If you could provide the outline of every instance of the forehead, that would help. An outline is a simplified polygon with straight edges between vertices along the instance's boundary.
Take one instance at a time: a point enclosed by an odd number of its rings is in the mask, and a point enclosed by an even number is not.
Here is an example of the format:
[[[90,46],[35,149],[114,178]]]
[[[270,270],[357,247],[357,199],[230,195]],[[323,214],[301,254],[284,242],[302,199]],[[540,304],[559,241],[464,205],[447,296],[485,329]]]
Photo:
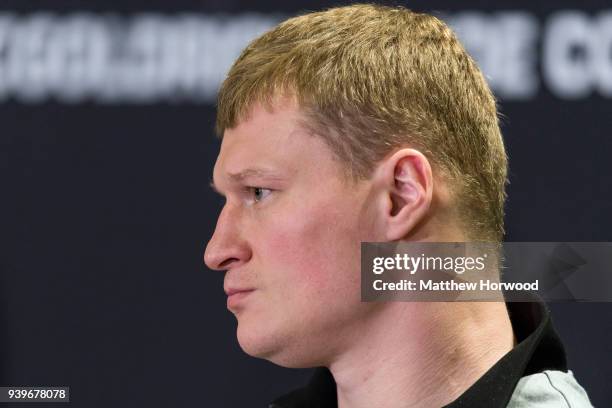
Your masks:
[[[271,108],[265,107],[260,104],[254,105],[248,116],[232,129],[225,129],[220,151],[215,167],[215,173],[219,175],[238,173],[252,166],[273,170],[279,169],[289,174],[299,172],[318,170],[337,170],[337,164],[331,151],[320,136],[311,133],[302,126],[303,118],[296,103],[287,100],[285,104],[278,102]]]

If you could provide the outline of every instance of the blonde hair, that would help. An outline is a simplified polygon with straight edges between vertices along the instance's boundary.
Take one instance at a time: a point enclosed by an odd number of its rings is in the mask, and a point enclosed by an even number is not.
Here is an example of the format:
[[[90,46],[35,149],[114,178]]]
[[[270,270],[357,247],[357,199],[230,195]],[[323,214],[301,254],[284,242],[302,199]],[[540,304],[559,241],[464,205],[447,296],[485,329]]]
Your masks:
[[[271,104],[274,98],[284,94],[295,96],[305,116],[305,126],[323,138],[346,167],[353,180],[367,179],[375,167],[388,153],[403,147],[413,147],[420,150],[432,163],[435,172],[450,180],[456,202],[456,212],[472,240],[500,241],[505,233],[503,225],[507,161],[499,125],[495,100],[480,70],[447,25],[434,16],[413,12],[405,8],[360,4],[311,13],[288,19],[250,43],[232,66],[219,91],[216,130],[221,137],[225,129],[236,127],[255,103]]]

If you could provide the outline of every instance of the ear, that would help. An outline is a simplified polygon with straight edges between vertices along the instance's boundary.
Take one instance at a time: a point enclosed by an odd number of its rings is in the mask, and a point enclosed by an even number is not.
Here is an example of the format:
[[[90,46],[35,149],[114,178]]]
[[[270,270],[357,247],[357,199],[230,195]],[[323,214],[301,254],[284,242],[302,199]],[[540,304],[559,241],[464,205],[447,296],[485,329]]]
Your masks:
[[[426,217],[431,205],[433,193],[433,178],[431,166],[427,158],[418,150],[407,148],[398,151],[381,163],[377,175],[381,187],[380,191],[384,194],[384,201],[383,212],[385,234],[387,241],[394,241],[402,239],[415,229],[419,223]]]

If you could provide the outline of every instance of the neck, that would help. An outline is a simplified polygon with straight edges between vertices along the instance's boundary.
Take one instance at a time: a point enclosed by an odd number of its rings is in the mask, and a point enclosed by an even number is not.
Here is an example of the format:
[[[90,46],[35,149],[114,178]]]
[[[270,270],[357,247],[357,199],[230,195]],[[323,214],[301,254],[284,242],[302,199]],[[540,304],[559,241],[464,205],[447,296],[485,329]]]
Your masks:
[[[379,407],[381,408],[441,406],[451,402],[462,394],[505,354],[512,349],[514,337],[505,304],[482,302],[427,302],[417,303],[395,302],[381,305],[381,313],[369,322],[364,322],[363,335],[351,340],[346,352],[338,356],[328,365],[337,385],[338,408]]]

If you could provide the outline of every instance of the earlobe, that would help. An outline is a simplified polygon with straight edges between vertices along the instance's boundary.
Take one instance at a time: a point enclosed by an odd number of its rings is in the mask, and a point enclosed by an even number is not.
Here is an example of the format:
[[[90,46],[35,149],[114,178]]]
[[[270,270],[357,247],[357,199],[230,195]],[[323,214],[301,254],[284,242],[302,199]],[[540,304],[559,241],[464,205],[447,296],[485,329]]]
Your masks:
[[[425,156],[417,150],[411,149],[402,149],[388,159],[387,184],[387,191],[391,204],[390,210],[386,216],[387,220],[386,236],[389,241],[399,240],[411,234],[425,216],[429,210],[432,198],[433,182],[431,167]]]

